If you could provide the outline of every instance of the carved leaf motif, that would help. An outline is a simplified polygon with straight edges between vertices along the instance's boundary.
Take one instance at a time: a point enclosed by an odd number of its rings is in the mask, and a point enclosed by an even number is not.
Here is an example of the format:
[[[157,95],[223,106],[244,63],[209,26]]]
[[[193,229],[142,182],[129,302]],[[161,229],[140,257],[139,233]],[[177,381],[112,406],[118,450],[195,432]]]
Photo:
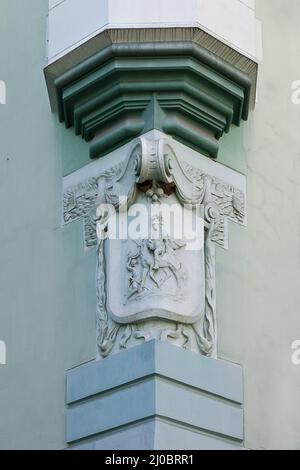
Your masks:
[[[152,338],[173,342],[187,349],[197,350],[202,354],[211,356],[216,354],[216,298],[215,275],[215,245],[226,246],[227,230],[227,219],[244,224],[246,215],[244,193],[238,188],[234,187],[219,179],[211,176],[178,158],[168,140],[150,141],[143,137],[134,144],[134,149],[127,159],[113,167],[66,190],[64,196],[63,210],[64,224],[82,217],[84,221],[85,246],[93,246],[97,244],[96,227],[96,205],[99,201],[112,204],[118,209],[120,190],[126,189],[127,200],[129,205],[134,201],[139,187],[154,201],[167,196],[175,191],[178,199],[183,204],[202,204],[204,208],[205,220],[208,228],[205,240],[205,310],[203,316],[197,323],[188,325],[170,321],[163,323],[159,320],[145,321],[128,325],[117,324],[108,314],[106,306],[106,282],[104,248],[104,238],[98,241],[97,254],[97,341],[100,354],[104,358],[113,352]],[[166,283],[168,275],[172,276],[171,269],[162,255],[155,258],[154,251],[150,249],[149,256],[151,260],[146,276],[150,276],[151,271],[153,284],[159,288]],[[138,252],[137,256],[129,257],[127,261],[129,290],[133,288],[133,296],[139,294],[139,288],[143,290],[143,278],[141,271],[133,273],[137,263],[130,264],[130,259],[140,259],[142,253]],[[182,270],[176,267],[176,250],[183,246],[173,246],[174,257],[172,267],[178,274]],[[159,265],[159,261],[164,261],[164,266]]]

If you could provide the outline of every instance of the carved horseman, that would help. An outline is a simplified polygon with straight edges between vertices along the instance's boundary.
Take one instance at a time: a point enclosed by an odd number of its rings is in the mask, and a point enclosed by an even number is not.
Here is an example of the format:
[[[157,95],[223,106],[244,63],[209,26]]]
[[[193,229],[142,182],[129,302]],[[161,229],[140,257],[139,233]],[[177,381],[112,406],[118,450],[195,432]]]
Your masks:
[[[131,331],[125,345],[135,343],[134,330],[145,330],[141,337],[169,337],[167,331],[179,331],[177,326],[182,325],[182,344],[187,344],[187,337],[197,335],[193,329],[195,324],[205,317],[205,264],[204,247],[192,252],[187,249],[187,242],[183,239],[177,240],[163,232],[164,219],[159,216],[150,217],[151,233],[147,239],[133,240],[105,240],[105,246],[101,242],[101,248],[109,262],[98,267],[104,274],[100,277],[106,281],[101,287],[105,292],[106,335],[103,335],[103,321],[100,321],[101,329],[99,336],[100,349],[105,355],[116,348],[125,331]],[[183,205],[188,204],[190,210],[203,203],[205,195],[205,183],[201,180],[196,183],[183,170],[177,157],[170,146],[163,140],[151,141],[141,138],[135,145],[126,162],[122,171],[114,178],[109,179],[102,189],[105,203],[113,201],[117,208],[117,195],[126,197],[128,205],[127,210],[135,203],[147,205],[150,213],[153,205],[161,203],[161,198],[166,203],[180,206],[179,216],[184,216]],[[108,350],[103,351],[103,346],[116,330]],[[194,348],[197,348],[197,340],[193,338]]]
[[[93,179],[65,191],[64,208],[65,223],[84,215],[85,224],[86,246],[95,244],[95,225],[97,229],[98,246],[97,283],[97,339],[100,356],[104,357],[121,349],[130,347],[153,338],[164,341],[169,341],[181,347],[210,356],[216,357],[216,300],[215,277],[215,245],[227,247],[227,218],[241,224],[245,219],[245,204],[243,191],[194,167],[174,152],[172,138],[161,138],[159,134],[153,132],[153,138],[140,138],[135,141],[126,159]],[[200,213],[202,223],[197,233],[201,241],[205,241],[192,250],[185,237],[176,237],[163,228],[164,221],[160,216],[152,218],[151,209],[164,205],[177,206],[176,221],[182,219],[186,225],[184,213],[186,207],[188,214]],[[135,204],[145,208],[150,215],[142,217],[141,224],[150,223],[152,231],[148,237],[131,240],[127,237],[110,239],[108,235],[109,221],[116,215],[116,226],[120,229],[121,215],[129,215]],[[97,217],[93,216],[95,204],[97,208]]]

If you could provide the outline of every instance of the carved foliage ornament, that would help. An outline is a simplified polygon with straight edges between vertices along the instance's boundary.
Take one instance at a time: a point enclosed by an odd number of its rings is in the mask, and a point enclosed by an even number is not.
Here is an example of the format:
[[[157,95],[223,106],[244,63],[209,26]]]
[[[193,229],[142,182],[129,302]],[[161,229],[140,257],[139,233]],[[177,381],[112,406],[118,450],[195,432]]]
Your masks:
[[[126,161],[102,173],[98,176],[68,189],[64,196],[64,223],[83,217],[85,222],[85,242],[87,247],[97,243],[97,340],[100,357],[105,357],[114,352],[153,338],[167,341],[208,356],[216,356],[216,298],[215,275],[215,245],[226,246],[226,218],[243,224],[245,217],[245,202],[243,192],[189,165],[175,154],[169,139],[148,140],[140,137],[134,143]],[[164,230],[164,221],[159,211],[153,216],[152,209],[159,208],[162,203],[171,205],[176,203],[179,208],[179,218],[186,205],[190,210],[200,208],[204,223],[199,234],[205,242],[196,249],[189,250],[185,238],[176,239]],[[130,214],[130,208],[136,201],[148,209],[151,236],[134,239],[129,238],[111,240],[106,237],[110,214],[102,210],[103,204],[112,205],[119,215],[118,224],[123,213]],[[147,216],[141,220],[146,222]]]

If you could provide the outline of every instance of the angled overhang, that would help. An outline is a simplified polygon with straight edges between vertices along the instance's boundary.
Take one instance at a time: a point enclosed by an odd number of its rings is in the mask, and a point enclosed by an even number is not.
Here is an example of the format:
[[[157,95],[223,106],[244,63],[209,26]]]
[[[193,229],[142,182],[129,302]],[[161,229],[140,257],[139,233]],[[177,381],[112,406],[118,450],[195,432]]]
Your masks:
[[[148,42],[114,43],[107,46],[57,75],[51,75],[51,67],[45,70],[53,108],[58,111],[60,121],[65,122],[66,127],[74,127],[75,135],[81,135],[90,145],[90,157],[95,158],[104,155],[132,139],[152,129],[160,130],[189,146],[210,157],[217,157],[220,136],[229,131],[232,124],[239,126],[242,120],[247,120],[249,110],[255,91],[255,75],[242,70],[193,41],[171,41],[167,42]]]

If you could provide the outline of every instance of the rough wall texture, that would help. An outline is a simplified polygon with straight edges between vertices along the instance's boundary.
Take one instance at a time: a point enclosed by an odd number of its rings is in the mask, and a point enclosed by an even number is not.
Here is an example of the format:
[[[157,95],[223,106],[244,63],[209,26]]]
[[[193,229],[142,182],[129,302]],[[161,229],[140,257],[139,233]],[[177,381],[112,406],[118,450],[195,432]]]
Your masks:
[[[94,328],[95,294],[94,286],[95,256],[93,250],[84,252],[81,221],[61,229],[61,208],[62,176],[88,159],[88,148],[70,131],[66,131],[51,114],[42,70],[46,60],[46,18],[48,6],[46,0],[2,0],[0,8],[0,78],[7,83],[7,104],[0,106],[0,215],[1,219],[0,244],[0,339],[6,340],[8,365],[0,368],[0,448],[64,448],[65,370],[94,357]],[[300,448],[300,404],[299,400],[300,368],[291,364],[291,342],[300,337],[299,302],[300,255],[299,250],[300,212],[300,153],[299,149],[300,107],[291,103],[291,82],[300,78],[298,30],[300,7],[298,0],[257,0],[257,15],[263,22],[264,63],[260,70],[258,104],[248,123],[225,137],[218,160],[248,174],[248,229],[230,224],[230,251],[218,251],[218,274],[219,356],[240,363],[244,367],[246,412],[245,417],[246,445],[251,448]]]

